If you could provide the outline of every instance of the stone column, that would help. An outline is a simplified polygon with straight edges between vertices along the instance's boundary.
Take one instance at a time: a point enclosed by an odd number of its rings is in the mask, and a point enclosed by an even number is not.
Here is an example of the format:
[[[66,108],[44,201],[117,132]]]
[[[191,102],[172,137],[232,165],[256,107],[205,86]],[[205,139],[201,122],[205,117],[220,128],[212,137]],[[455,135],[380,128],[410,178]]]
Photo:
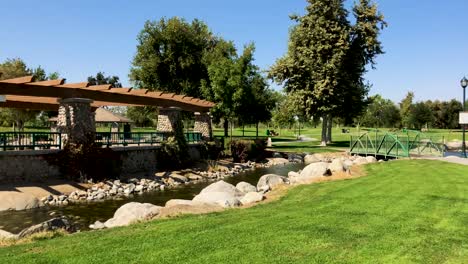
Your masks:
[[[159,113],[158,117],[157,130],[159,132],[165,132],[171,134],[175,134],[179,129],[180,131],[179,132],[183,133],[183,126],[181,118],[181,109],[177,107],[169,107],[167,108],[159,108]]]
[[[195,112],[195,116],[194,131],[199,132],[201,132],[203,139],[207,140],[211,140],[212,138],[212,127],[211,116],[206,112],[202,113],[198,112]]]
[[[92,111],[91,104],[94,100],[82,98],[68,98],[59,100],[59,107],[57,125],[57,131],[62,133],[62,144],[65,145],[71,144],[84,145],[88,145],[94,144],[96,127],[95,126],[95,112]]]

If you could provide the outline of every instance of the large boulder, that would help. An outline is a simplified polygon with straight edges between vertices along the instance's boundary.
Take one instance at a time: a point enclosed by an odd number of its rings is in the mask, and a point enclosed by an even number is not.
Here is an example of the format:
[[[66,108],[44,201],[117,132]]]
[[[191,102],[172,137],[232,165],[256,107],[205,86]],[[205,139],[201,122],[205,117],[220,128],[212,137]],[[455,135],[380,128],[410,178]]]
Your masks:
[[[231,195],[236,197],[240,197],[244,195],[244,193],[236,188],[235,186],[226,182],[222,180],[219,181],[211,184],[203,189],[200,193],[201,194],[216,192],[223,192]]]
[[[367,164],[368,162],[366,158],[367,157],[358,157],[353,161],[355,165],[360,165]]]
[[[167,201],[165,205],[165,207],[170,207],[180,205],[193,205],[194,202],[192,200],[176,199],[172,199],[168,201]]]
[[[340,158],[336,158],[332,160],[332,161],[329,165],[329,169],[332,173],[337,172],[343,172],[345,170],[343,162]]]
[[[290,163],[289,160],[281,157],[276,157],[274,158],[268,158],[268,163],[273,166],[276,165],[282,165]]]
[[[323,161],[324,159],[323,155],[319,154],[309,154],[304,157],[304,162],[306,165],[314,163]]]
[[[254,192],[250,192],[245,195],[245,196],[241,198],[240,202],[244,205],[250,204],[262,201],[264,197],[262,193]]]
[[[120,226],[124,226],[128,225],[137,221],[150,219],[158,214],[161,208],[160,206],[152,205],[154,204],[144,203],[131,202],[126,204],[117,209],[118,210],[114,213],[114,217],[106,221],[104,224],[107,228],[110,228]]]
[[[195,202],[199,203],[212,204],[218,205],[224,208],[233,207],[239,206],[241,204],[239,199],[243,196],[237,196],[232,193],[226,192],[218,192],[215,191],[211,192],[203,192],[195,196],[192,201]]]
[[[185,183],[189,181],[189,179],[187,177],[177,174],[174,173],[170,175],[170,179],[171,178],[177,182],[181,183]]]
[[[21,210],[30,209],[38,207],[42,205],[41,201],[34,196],[30,194],[14,191],[7,191],[3,192],[0,192],[0,211],[11,210]]]
[[[304,169],[303,169],[299,175],[299,176],[292,174],[290,178],[289,179],[291,183],[307,183],[315,179],[321,178],[321,177],[325,176],[330,175],[329,164],[325,162],[318,162],[307,165]]]
[[[1,230],[0,228],[0,240],[7,239],[14,239],[18,238],[18,235],[13,234],[4,230]]]
[[[290,183],[289,182],[288,178],[279,175],[273,174],[267,174],[262,176],[259,180],[257,184],[257,189],[258,191],[265,192],[269,190],[272,190],[278,186],[286,184]]]
[[[244,193],[255,192],[257,191],[256,187],[249,183],[245,182],[239,182],[236,186],[237,189]]]
[[[67,218],[63,217],[59,218],[54,218],[39,224],[30,227],[22,230],[18,235],[19,238],[21,238],[37,233],[62,229],[68,232],[74,232],[75,228]]]
[[[377,159],[373,156],[367,156],[366,159],[368,163],[373,163],[377,162]]]

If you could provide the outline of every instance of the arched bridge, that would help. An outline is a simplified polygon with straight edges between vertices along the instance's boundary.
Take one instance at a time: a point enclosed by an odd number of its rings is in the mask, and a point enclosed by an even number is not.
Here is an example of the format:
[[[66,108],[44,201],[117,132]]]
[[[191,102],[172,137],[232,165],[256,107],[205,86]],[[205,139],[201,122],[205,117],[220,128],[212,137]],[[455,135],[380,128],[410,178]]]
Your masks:
[[[443,156],[445,150],[444,139],[443,137],[438,138],[438,137],[429,136],[419,131],[409,130],[405,130],[398,132],[386,132],[375,130],[371,130],[357,135],[351,135],[350,144],[350,154],[380,156],[386,158],[398,158],[416,156]]]

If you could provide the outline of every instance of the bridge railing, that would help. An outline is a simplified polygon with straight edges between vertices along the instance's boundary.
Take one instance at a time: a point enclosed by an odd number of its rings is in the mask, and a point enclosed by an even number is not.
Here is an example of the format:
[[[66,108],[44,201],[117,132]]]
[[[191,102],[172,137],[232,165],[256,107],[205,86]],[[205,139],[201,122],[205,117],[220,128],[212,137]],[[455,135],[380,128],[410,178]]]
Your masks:
[[[415,133],[412,131],[404,131],[404,133],[382,133],[378,131],[373,131],[356,135],[351,135],[350,140],[350,153],[355,154],[371,155],[389,157],[408,157],[411,155],[433,155],[442,156],[445,150],[444,139],[442,138],[428,136],[422,133]]]
[[[26,150],[49,149],[61,149],[61,133],[55,132],[0,132],[0,149],[4,151],[11,150]]]
[[[144,145],[150,145],[159,144],[168,140],[170,134],[165,132],[96,132],[96,143],[100,144],[100,145],[109,147],[112,146],[124,146],[135,145],[139,146]],[[188,143],[193,143],[202,141],[202,134],[198,132],[185,132],[184,135]]]

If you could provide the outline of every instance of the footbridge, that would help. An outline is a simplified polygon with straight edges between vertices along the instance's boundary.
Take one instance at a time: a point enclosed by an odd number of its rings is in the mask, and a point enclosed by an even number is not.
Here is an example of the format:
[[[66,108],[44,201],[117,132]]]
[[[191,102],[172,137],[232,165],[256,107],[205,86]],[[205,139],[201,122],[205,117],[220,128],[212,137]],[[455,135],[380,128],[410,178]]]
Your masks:
[[[374,130],[370,130],[363,133],[359,133],[355,135],[351,135],[350,142],[350,153],[352,154],[390,158],[396,158],[428,156],[443,156],[445,151],[444,138],[440,137],[430,136],[422,132],[413,130],[404,130],[393,132]]]

